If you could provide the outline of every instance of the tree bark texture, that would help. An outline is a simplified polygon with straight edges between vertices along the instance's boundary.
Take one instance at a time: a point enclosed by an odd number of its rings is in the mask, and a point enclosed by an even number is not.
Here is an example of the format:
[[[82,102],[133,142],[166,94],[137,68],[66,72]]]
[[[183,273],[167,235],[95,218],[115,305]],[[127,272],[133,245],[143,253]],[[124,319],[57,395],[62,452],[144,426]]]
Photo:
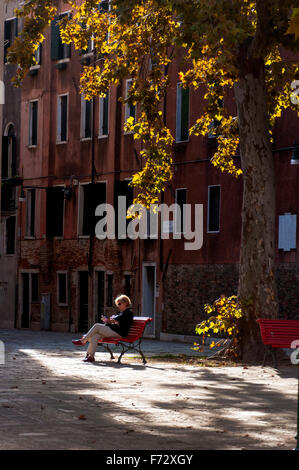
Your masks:
[[[243,191],[242,224],[239,278],[238,295],[244,306],[245,315],[242,326],[242,359],[258,359],[263,349],[260,337],[259,327],[256,319],[261,317],[274,318],[278,316],[278,307],[275,276],[275,179],[273,155],[271,149],[271,145],[268,124],[266,92],[263,61],[256,60],[246,71],[235,86],[235,95],[238,112],[240,135],[240,144],[241,164],[243,172]]]

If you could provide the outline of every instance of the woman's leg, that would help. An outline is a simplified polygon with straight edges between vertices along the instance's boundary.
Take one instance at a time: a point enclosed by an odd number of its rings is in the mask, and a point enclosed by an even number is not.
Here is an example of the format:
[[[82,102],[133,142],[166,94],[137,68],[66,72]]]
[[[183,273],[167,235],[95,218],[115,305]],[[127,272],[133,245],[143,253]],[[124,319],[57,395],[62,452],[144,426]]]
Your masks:
[[[95,354],[98,343],[98,342],[101,338],[108,337],[121,337],[118,333],[113,330],[109,328],[109,326],[102,324],[95,324],[88,332],[84,337],[84,341],[88,341],[89,343],[87,351],[87,355],[91,356],[93,359]]]

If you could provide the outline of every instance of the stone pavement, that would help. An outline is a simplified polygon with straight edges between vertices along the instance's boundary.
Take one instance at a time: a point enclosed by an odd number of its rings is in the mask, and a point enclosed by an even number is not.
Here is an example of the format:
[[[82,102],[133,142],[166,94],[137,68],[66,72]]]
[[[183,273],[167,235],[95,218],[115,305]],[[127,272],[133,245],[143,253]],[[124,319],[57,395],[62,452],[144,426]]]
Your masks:
[[[70,342],[74,335],[69,333],[21,330],[0,330],[0,339],[5,347],[5,361],[0,361],[0,450],[114,450],[183,449],[216,450],[225,449],[291,449],[295,446],[297,394],[296,368],[289,366],[277,371],[271,368],[251,367],[202,367],[180,363],[151,360],[151,355],[196,354],[189,344],[145,340],[143,349],[149,361],[144,366],[139,356],[124,355],[121,365],[111,360],[108,352],[96,352],[96,363],[82,363],[85,349],[76,347]]]
[[[79,351],[79,349],[72,345],[71,340],[80,338],[80,334],[45,331],[17,330],[8,330],[0,329],[0,338],[5,344],[7,352],[13,352],[14,346],[18,347],[23,340],[26,345],[32,341],[35,348],[44,350],[53,349],[54,346],[59,350]],[[193,343],[188,341],[188,343],[177,341],[163,341],[144,338],[142,342],[142,349],[146,356],[149,357],[157,355],[176,355],[199,356],[198,352],[193,350]],[[206,356],[213,354],[208,345],[207,345],[200,354]],[[136,353],[127,353],[126,356],[136,356]],[[121,351],[120,347],[115,349],[116,355]],[[99,347],[97,355],[104,353]],[[201,339],[198,335],[198,340],[200,343]],[[214,353],[218,348],[213,348]],[[83,351],[87,348],[82,348],[81,351]]]

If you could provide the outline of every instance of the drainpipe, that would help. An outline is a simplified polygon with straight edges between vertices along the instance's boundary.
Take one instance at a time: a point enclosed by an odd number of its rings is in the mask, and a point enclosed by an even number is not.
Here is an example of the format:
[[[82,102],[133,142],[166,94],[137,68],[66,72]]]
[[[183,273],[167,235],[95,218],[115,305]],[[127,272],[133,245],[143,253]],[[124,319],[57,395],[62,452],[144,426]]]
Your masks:
[[[96,102],[95,97],[93,97],[92,102],[92,125],[91,158],[91,175],[92,193],[93,195],[93,191],[95,182],[95,135],[95,108]],[[89,239],[89,243],[88,266],[88,270],[89,276],[92,276],[92,265],[93,253],[94,235],[92,231],[90,233]],[[95,67],[95,50],[94,48],[93,55],[93,67]]]

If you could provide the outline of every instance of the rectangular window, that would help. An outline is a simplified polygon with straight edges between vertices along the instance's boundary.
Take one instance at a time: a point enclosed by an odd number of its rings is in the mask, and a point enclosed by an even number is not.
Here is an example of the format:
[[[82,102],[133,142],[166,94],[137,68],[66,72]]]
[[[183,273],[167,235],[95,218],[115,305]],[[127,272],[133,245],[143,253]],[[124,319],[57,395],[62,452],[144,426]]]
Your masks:
[[[219,232],[220,230],[220,185],[216,185],[214,186],[209,186],[208,189],[208,232]]]
[[[29,146],[35,146],[37,145],[38,125],[38,102],[39,101],[35,100],[34,101],[30,101],[29,106]]]
[[[105,97],[103,97],[99,98],[99,137],[104,137],[108,135],[109,133],[109,91]]]
[[[278,249],[281,249],[285,251],[289,251],[296,248],[297,232],[297,214],[286,213],[279,216],[278,237]]]
[[[61,39],[60,31],[59,26],[59,22],[65,15],[69,15],[69,13],[65,13],[55,17],[51,24],[51,60],[60,60],[65,59],[70,57],[71,53],[71,48],[70,44],[64,44]]]
[[[107,274],[107,306],[111,307],[112,305],[113,307],[113,274]]]
[[[46,217],[46,236],[50,238],[55,236],[59,237],[63,237],[64,217],[64,192],[62,187],[53,187],[47,189]]]
[[[2,178],[10,178],[16,175],[16,171],[17,161],[16,163],[17,155],[17,146],[16,137],[13,132],[12,136],[9,132],[9,136],[2,136]]]
[[[59,97],[58,95],[57,106],[57,142],[66,142],[68,138],[68,134],[67,130],[68,126],[68,95],[60,95]]]
[[[96,207],[100,204],[106,203],[106,182],[100,182],[98,183],[81,185],[80,190],[79,227],[79,235],[87,236],[95,234],[95,227],[98,219],[95,214]]]
[[[175,220],[175,233],[179,234],[180,233],[185,233],[186,229],[186,210],[184,206],[187,202],[187,189],[185,188],[178,188],[176,189],[175,200],[176,205]]]
[[[16,218],[17,217],[13,216],[12,217],[8,217],[6,220],[6,254],[15,254],[15,239],[16,233],[15,235],[16,229]]]
[[[127,118],[133,117],[134,121],[136,120],[136,106],[131,104],[128,102],[126,102],[125,107],[125,122],[129,119]],[[132,79],[128,79],[130,80],[126,80],[126,88],[125,99],[127,100],[129,96],[129,92],[132,84]]]
[[[61,305],[67,305],[68,303],[68,298],[67,291],[68,293],[67,284],[67,272],[58,272],[57,275],[57,303]]]
[[[82,95],[81,102],[81,138],[91,138],[92,136],[92,125],[93,105],[93,101],[91,100],[86,100]]]
[[[34,189],[28,189],[27,191],[27,195],[26,199],[27,203],[26,212],[26,236],[33,237],[35,236],[35,214],[36,194],[36,190]]]
[[[18,20],[17,18],[13,18],[5,21],[4,28],[4,61],[6,64],[7,60],[7,52],[9,48],[13,43],[18,34]]]
[[[177,90],[176,113],[176,142],[180,142],[187,141],[189,137],[189,88],[184,88],[181,83],[177,83]]]

